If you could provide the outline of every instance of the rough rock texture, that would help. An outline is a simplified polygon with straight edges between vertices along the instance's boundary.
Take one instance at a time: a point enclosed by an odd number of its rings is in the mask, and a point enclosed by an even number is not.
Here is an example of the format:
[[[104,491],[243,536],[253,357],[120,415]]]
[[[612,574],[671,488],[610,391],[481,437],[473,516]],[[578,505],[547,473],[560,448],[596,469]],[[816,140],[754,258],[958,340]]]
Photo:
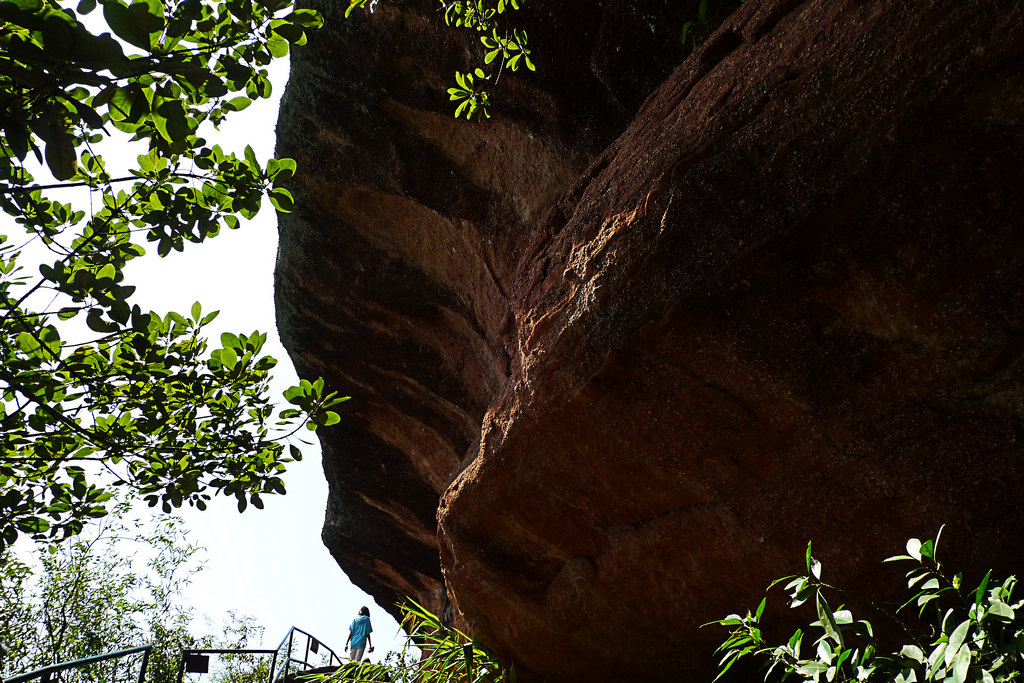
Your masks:
[[[582,1],[548,16],[530,16],[530,41],[537,53],[551,55],[538,73],[523,81],[506,72],[498,89],[494,119],[485,124],[455,121],[446,89],[469,48],[439,22],[434,1],[380,5],[374,13],[343,18],[344,3],[320,2],[327,24],[295,55],[278,129],[279,153],[297,158],[302,168],[294,190],[300,209],[281,218],[281,251],[277,274],[279,319],[283,337],[302,376],[321,376],[352,396],[344,422],[323,439],[324,462],[331,491],[323,538],[351,578],[388,609],[410,594],[443,611],[446,604],[436,533],[438,500],[465,458],[477,450],[481,422],[492,400],[508,383],[515,354],[514,324],[509,298],[519,258],[541,232],[539,220],[625,127],[636,109],[686,52],[677,42],[678,28],[696,13],[696,1],[675,6],[665,0],[646,0],[634,11],[624,2],[608,3],[601,13]],[[671,18],[667,33],[652,31],[657,16]]]
[[[280,152],[299,158],[298,212],[283,218],[277,301],[283,334],[302,375],[320,374],[355,397],[341,427],[321,436],[331,496],[323,538],[347,572],[385,606],[407,593],[445,610],[487,645],[556,681],[698,680],[713,668],[712,650],[723,634],[696,625],[755,604],[768,580],[797,569],[806,541],[813,538],[832,580],[857,592],[900,577],[877,563],[910,535],[930,536],[945,521],[947,557],[970,571],[991,564],[1004,571],[1024,567],[1024,508],[1018,504],[1024,419],[1024,7],[1016,0],[921,2],[846,0],[751,0],[738,9],[679,67],[670,46],[691,9],[653,1],[640,4],[566,2],[525,17],[541,68],[536,77],[503,76],[493,122],[472,124],[450,120],[444,87],[470,48],[440,26],[428,3],[382,4],[374,15],[343,21],[336,6],[325,30],[296,58],[279,129]]]

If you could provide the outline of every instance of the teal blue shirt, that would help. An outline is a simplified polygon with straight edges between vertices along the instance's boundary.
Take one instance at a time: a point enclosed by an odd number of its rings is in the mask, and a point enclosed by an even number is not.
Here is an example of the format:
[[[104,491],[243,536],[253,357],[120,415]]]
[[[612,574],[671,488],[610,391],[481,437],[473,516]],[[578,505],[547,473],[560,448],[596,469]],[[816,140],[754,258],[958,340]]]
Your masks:
[[[365,647],[366,641],[369,634],[373,632],[369,617],[365,615],[361,615],[354,620],[350,626],[350,631],[351,635],[350,646],[351,650],[357,650]]]

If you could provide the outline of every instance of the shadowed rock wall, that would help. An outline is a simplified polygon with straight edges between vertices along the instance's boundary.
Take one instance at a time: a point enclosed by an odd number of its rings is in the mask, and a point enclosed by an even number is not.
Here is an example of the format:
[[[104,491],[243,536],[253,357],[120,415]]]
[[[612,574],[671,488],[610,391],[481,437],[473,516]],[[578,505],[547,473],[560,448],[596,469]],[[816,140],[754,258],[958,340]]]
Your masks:
[[[452,121],[444,88],[470,48],[441,27],[429,4],[380,5],[376,13],[344,21],[337,6],[308,48],[297,53],[279,127],[279,152],[299,159],[296,213],[282,217],[277,299],[282,334],[302,376],[320,375],[355,397],[341,425],[321,435],[331,494],[323,538],[354,581],[387,605],[406,593],[446,611],[491,648],[559,681],[670,680],[708,675],[720,635],[697,624],[756,604],[768,580],[795,570],[811,538],[832,581],[858,591],[901,575],[878,567],[910,535],[930,536],[946,521],[946,558],[965,567],[1021,571],[1024,510],[1017,504],[1024,405],[1024,272],[1021,187],[1024,180],[1024,12],[1018,2],[749,1],[680,65],[671,45],[692,7],[571,3],[525,16],[540,68],[536,77],[502,76],[492,122]]]

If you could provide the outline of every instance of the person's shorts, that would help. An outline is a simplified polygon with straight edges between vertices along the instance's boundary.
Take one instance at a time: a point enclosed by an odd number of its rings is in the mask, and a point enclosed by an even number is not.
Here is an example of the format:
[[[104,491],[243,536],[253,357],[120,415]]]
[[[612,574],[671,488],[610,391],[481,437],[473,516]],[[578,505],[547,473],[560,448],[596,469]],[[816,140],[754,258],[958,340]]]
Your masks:
[[[361,662],[365,651],[365,642],[363,647],[357,648],[351,648],[349,652],[352,661]]]

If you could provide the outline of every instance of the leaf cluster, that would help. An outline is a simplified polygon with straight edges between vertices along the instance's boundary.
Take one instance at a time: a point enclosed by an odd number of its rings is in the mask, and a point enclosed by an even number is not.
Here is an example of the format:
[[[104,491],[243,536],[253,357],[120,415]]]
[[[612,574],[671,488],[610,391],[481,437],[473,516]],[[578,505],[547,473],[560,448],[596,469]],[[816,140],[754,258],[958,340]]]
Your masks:
[[[288,52],[289,45],[305,43],[305,29],[319,25],[321,18],[311,10],[290,11],[291,0],[203,2],[199,0],[134,0],[130,5],[120,0],[102,0],[102,18],[111,31],[95,35],[79,18],[98,10],[97,0],[80,0],[76,11],[49,0],[6,0],[0,4],[0,93],[0,126],[3,132],[1,179],[16,186],[28,184],[16,171],[30,150],[57,180],[88,179],[92,173],[80,173],[80,151],[109,133],[109,126],[148,143],[149,149],[173,162],[175,155],[191,156],[203,147],[195,132],[205,120],[218,125],[228,113],[247,107],[251,101],[271,94],[265,66]]]
[[[445,23],[450,27],[467,30],[479,35],[478,39],[484,49],[483,64],[465,72],[457,71],[455,75],[456,84],[447,90],[451,101],[456,103],[455,117],[465,116],[467,120],[489,117],[490,97],[491,88],[496,86],[505,67],[515,71],[522,65],[535,72],[536,67],[531,58],[527,32],[508,24],[505,19],[510,12],[521,9],[519,0],[438,0],[438,9],[443,15]],[[358,8],[368,7],[372,12],[377,0],[350,0],[346,16]]]
[[[81,0],[75,9],[54,0],[4,0],[0,2],[0,208],[25,236],[21,242],[0,234],[0,554],[23,533],[39,540],[66,538],[80,532],[86,519],[104,516],[114,486],[124,486],[165,512],[187,503],[202,509],[216,491],[236,498],[239,509],[263,506],[261,495],[285,492],[281,477],[286,464],[301,455],[289,438],[304,424],[321,427],[340,420],[330,408],[343,400],[316,381],[291,390],[287,399],[295,406],[280,414],[267,394],[275,359],[263,354],[265,334],[224,334],[218,347],[206,340],[203,329],[217,316],[194,305],[190,314],[146,312],[131,301],[135,288],[126,281],[125,268],[152,244],[161,257],[207,239],[258,213],[264,195],[278,211],[291,211],[295,202],[283,184],[297,171],[292,159],[272,159],[262,165],[250,146],[237,156],[202,138],[200,127],[218,126],[230,115],[271,94],[266,66],[305,40],[322,21],[316,11],[293,8],[291,0]],[[134,167],[115,173],[99,151],[107,138],[142,146]],[[52,191],[86,187],[87,208],[52,198]],[[36,273],[24,264],[29,243],[45,248]],[[34,161],[58,182],[44,185],[29,170]],[[97,22],[110,30],[94,33]]]
[[[834,589],[821,581],[821,564],[812,555],[809,543],[805,561],[807,573],[775,580],[769,588],[784,581],[791,609],[808,603],[814,606],[817,618],[805,630],[798,628],[784,644],[769,644],[762,635],[761,622],[767,599],[762,600],[755,613],[733,614],[711,623],[732,629],[719,649],[723,655],[719,665],[719,679],[738,661],[751,656],[766,662],[765,681],[793,677],[802,681],[835,683],[858,682],[915,683],[933,681],[948,683],[994,683],[1024,678],[1024,600],[1014,600],[1015,577],[993,582],[990,570],[975,590],[965,590],[961,574],[947,576],[936,554],[941,528],[934,541],[908,540],[905,553],[885,560],[913,563],[906,577],[911,596],[896,612],[916,606],[919,618],[930,630],[924,633],[914,631],[893,615],[909,642],[892,647],[880,642],[870,621],[858,620],[842,605],[833,610],[824,594]]]
[[[695,50],[697,43],[697,35],[699,31],[707,22],[707,17],[709,4],[709,0],[700,0],[697,11],[697,16],[693,19],[684,22],[680,36],[680,43],[685,46],[689,44],[691,50]]]

